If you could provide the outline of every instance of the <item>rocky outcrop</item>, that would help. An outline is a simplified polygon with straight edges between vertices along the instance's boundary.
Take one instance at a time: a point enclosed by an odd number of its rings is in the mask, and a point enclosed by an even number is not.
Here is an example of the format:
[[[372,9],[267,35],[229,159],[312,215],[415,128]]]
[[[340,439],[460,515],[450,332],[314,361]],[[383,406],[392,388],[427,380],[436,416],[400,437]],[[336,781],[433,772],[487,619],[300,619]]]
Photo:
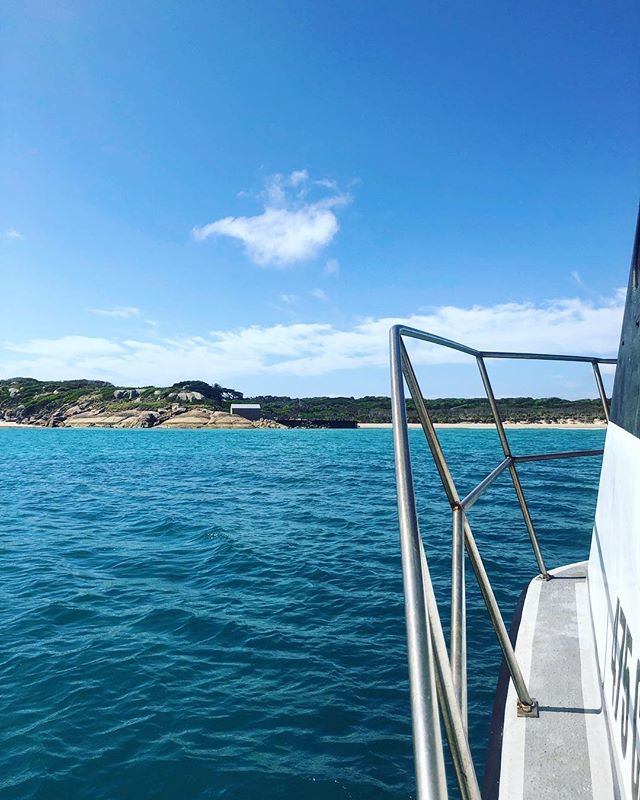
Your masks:
[[[59,423],[59,427],[88,428],[104,427],[111,428],[151,428],[170,416],[170,412],[166,410],[162,413],[160,411],[136,410],[112,411],[92,409],[71,414],[67,412]]]
[[[60,425],[60,427],[86,428],[99,427],[121,428],[142,427],[138,423],[139,417],[139,413],[128,411],[115,412],[94,410],[79,413],[65,418]]]
[[[219,411],[213,411],[208,409],[196,408],[180,413],[161,423],[158,427],[167,428],[252,428],[256,426],[249,421],[239,417]]]
[[[253,422],[220,410],[227,401],[222,395],[228,395],[228,399],[242,399],[241,393],[201,381],[183,381],[168,387],[118,387],[108,382],[83,380],[48,382],[27,378],[0,379],[0,425],[78,428],[230,428],[284,427],[272,421]]]
[[[245,429],[270,427],[281,428],[286,427],[270,420],[261,420],[255,423],[235,415],[203,408],[185,409],[181,407],[151,411],[128,410],[122,411],[76,410],[77,406],[57,418],[54,425],[60,427],[83,428],[163,428],[186,429],[219,428]]]
[[[132,400],[139,396],[139,391],[136,389],[118,389],[113,392],[114,399],[119,400],[119,399]]]

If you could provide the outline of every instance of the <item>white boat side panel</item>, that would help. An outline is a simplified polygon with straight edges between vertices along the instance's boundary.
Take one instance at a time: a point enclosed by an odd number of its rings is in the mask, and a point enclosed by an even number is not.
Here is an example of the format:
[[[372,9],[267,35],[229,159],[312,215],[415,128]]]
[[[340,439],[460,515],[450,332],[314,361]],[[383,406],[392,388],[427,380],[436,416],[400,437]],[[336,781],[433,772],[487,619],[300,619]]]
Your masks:
[[[611,422],[607,431],[589,565],[589,586],[593,623],[596,639],[599,670],[615,760],[626,800],[638,800],[640,784],[640,747],[638,723],[640,707],[640,439]]]

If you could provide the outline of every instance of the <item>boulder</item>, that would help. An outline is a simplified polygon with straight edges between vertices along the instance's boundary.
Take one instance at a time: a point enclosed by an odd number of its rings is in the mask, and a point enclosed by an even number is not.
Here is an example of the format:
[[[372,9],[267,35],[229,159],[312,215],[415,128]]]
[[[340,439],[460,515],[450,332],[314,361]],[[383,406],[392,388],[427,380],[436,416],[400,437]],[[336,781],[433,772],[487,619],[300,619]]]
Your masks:
[[[261,419],[253,423],[254,427],[259,428],[287,429],[287,426],[270,419],[262,418]]]
[[[192,429],[197,428],[251,428],[255,427],[253,423],[243,418],[218,411],[213,411],[209,409],[199,408],[194,408],[189,410],[185,410],[181,413],[173,416],[161,423],[158,427],[167,428],[188,428]]]
[[[212,412],[207,409],[197,408],[189,410],[185,409],[180,409],[181,413],[173,412],[173,415],[161,423],[158,427],[169,428],[198,428],[207,427],[210,421]]]
[[[235,429],[240,428],[246,429],[247,428],[255,428],[255,423],[238,415],[232,415],[226,412],[218,411],[214,411],[211,416],[211,420],[208,427],[227,428]]]
[[[65,424],[65,420],[64,413],[60,410],[58,410],[52,413],[47,422],[47,427],[57,427],[61,426]]]
[[[186,402],[190,402],[202,400],[204,399],[204,395],[198,392],[194,391],[185,391],[177,393],[177,399]]]

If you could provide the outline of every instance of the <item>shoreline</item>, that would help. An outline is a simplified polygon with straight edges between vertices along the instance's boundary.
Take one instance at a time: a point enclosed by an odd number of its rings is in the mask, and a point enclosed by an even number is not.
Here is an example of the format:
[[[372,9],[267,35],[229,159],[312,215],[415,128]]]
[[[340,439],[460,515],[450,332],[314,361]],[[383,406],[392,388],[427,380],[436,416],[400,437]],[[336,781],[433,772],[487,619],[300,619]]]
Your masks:
[[[528,423],[507,421],[503,423],[504,427],[510,429],[576,429],[597,430],[606,429],[607,425],[605,422],[591,423],[573,421]],[[467,429],[495,429],[495,423],[480,423],[462,422],[460,423],[434,423],[435,429],[454,429],[458,428]],[[358,429],[392,429],[392,423],[358,423]],[[421,423],[408,423],[409,429],[421,429]]]
[[[132,430],[136,429],[141,430],[167,429],[194,430],[265,430],[271,428],[228,426],[203,426],[199,427],[174,425],[170,426],[156,426],[149,428],[129,428],[109,426],[61,426],[53,428],[30,424],[23,424],[10,421],[0,420],[0,429],[80,430]],[[586,430],[602,430],[607,428],[606,422],[589,423],[573,421],[564,421],[562,422],[540,422],[536,423],[504,422],[504,427],[508,429],[563,429]],[[480,423],[463,422],[459,423],[434,423],[435,429],[495,429],[494,423]],[[392,423],[369,423],[357,422],[357,429],[383,430],[392,428]],[[288,430],[327,430],[332,428],[281,428]],[[413,429],[421,429],[420,423],[409,423],[408,428]]]

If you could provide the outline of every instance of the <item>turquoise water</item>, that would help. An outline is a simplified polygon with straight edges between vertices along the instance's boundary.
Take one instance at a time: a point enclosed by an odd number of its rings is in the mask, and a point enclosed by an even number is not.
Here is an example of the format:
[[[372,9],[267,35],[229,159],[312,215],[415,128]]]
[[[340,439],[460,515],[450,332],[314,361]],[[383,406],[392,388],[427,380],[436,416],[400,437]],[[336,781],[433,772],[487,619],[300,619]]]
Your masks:
[[[0,631],[0,797],[4,798],[120,798],[408,798],[413,786],[405,640],[391,433],[387,430],[333,431],[97,431],[0,429]],[[520,473],[549,566],[587,557],[599,467],[598,458],[524,465]],[[535,564],[507,475],[469,516],[504,614],[509,619],[523,584],[535,573]],[[483,606],[469,575],[470,732],[478,764],[482,764],[499,656]],[[419,508],[428,557],[445,618],[448,606],[451,523],[420,431],[411,431]],[[501,460],[495,434],[491,430],[443,430],[440,435],[462,494]],[[603,432],[530,430],[510,434],[515,453],[601,447]]]

